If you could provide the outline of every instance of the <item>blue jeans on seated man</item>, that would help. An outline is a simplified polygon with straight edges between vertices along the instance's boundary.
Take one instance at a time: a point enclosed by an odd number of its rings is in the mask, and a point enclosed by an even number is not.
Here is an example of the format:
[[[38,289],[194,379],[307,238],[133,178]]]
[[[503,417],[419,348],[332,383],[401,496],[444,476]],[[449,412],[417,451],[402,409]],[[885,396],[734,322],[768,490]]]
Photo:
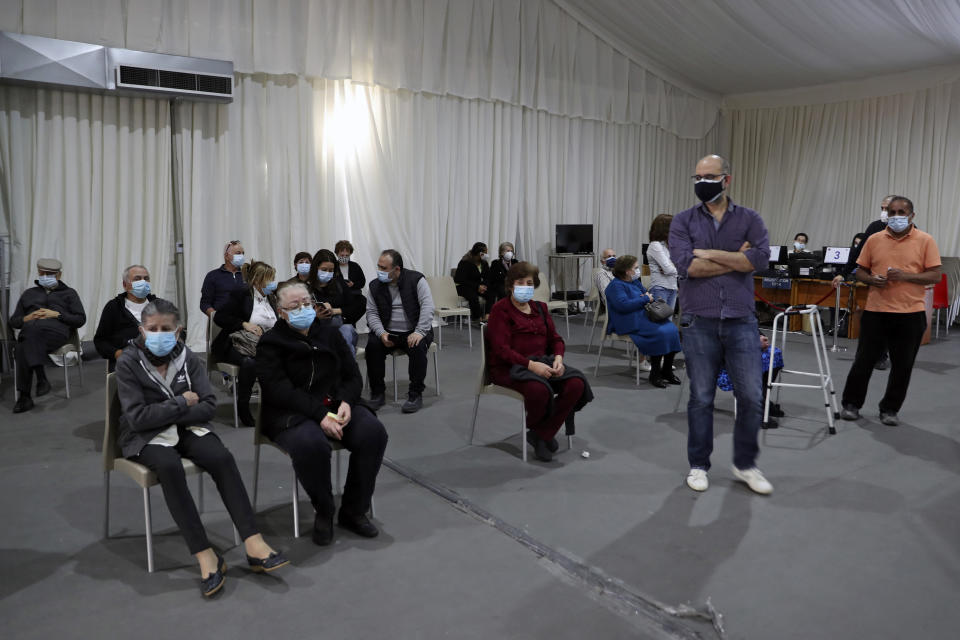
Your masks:
[[[648,289],[648,293],[652,294],[654,299],[663,299],[671,308],[676,309],[675,304],[677,296],[677,289],[671,289],[661,286],[653,286]]]
[[[691,468],[709,470],[714,438],[713,416],[717,377],[721,368],[726,368],[734,387],[734,393],[737,403],[737,413],[733,435],[734,449],[733,464],[741,470],[754,467],[759,451],[757,439],[762,420],[762,406],[763,390],[757,383],[762,373],[761,359],[758,355],[758,323],[755,317],[728,318],[724,319],[682,314],[680,323],[683,333],[683,349],[690,386],[690,396],[688,406],[688,460]]]

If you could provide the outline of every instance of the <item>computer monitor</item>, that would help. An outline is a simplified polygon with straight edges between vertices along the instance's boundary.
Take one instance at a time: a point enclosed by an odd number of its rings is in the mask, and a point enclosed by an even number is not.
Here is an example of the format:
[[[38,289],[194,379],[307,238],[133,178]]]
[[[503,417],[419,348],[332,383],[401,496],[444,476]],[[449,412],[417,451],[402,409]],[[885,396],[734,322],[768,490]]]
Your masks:
[[[787,264],[787,246],[772,246],[770,248],[770,264]]]
[[[593,224],[556,224],[556,234],[555,251],[559,254],[591,254],[594,252],[593,243]]]
[[[846,265],[849,259],[850,247],[824,247],[823,261],[825,264]]]

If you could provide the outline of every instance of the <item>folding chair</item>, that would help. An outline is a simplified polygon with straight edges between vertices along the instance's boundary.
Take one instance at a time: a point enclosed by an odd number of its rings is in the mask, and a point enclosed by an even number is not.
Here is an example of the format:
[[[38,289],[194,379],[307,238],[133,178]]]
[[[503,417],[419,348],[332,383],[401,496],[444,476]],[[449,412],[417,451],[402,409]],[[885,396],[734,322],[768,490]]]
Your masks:
[[[435,307],[435,314],[440,320],[438,324],[438,348],[442,349],[442,330],[445,318],[455,316],[462,327],[462,318],[467,317],[468,336],[469,344],[472,351],[472,329],[469,322],[470,310],[460,306],[460,298],[456,292],[456,287],[452,277],[427,277],[428,284]]]
[[[79,381],[82,387],[83,381],[83,370],[82,347],[81,341],[77,330],[73,329],[70,334],[68,340],[64,345],[53,351],[48,355],[55,355],[61,357],[63,361],[63,366],[66,398],[70,400],[70,383],[68,370],[70,366],[78,366]],[[13,363],[14,378],[15,400],[19,400],[19,393],[17,390],[17,372],[15,350],[16,339],[14,341],[14,346],[12,359]],[[71,365],[67,355],[71,353],[76,353],[76,359],[75,364]]]
[[[396,360],[398,356],[406,356],[406,352],[401,349],[395,348],[389,352],[392,359],[393,382],[394,390],[394,402],[398,402],[398,384]],[[440,383],[437,351],[438,353],[438,347],[436,342],[431,342],[428,348],[428,353],[433,354],[435,377],[437,396],[440,396]]]
[[[631,362],[633,361],[633,354],[635,351],[636,357],[636,385],[639,386],[640,374],[640,353],[633,341],[629,336],[622,336],[615,333],[608,333],[609,319],[609,314],[605,314],[603,320],[603,325],[601,337],[599,344],[594,376],[598,377],[599,366],[604,342],[607,338],[616,341],[624,342],[628,344],[628,354],[630,354]]]
[[[214,354],[212,349],[212,345],[222,329],[208,316],[207,331],[207,354],[206,359],[208,372],[218,372],[227,376],[230,382],[232,389],[233,410],[234,418],[234,427],[239,429],[238,404],[238,380],[240,367],[236,365],[219,361]]]
[[[545,303],[549,312],[559,309],[563,310],[565,319],[567,339],[569,340],[570,336],[569,319],[569,309],[568,302],[561,300],[551,300],[549,287],[543,279],[540,286],[535,289],[533,299]]]

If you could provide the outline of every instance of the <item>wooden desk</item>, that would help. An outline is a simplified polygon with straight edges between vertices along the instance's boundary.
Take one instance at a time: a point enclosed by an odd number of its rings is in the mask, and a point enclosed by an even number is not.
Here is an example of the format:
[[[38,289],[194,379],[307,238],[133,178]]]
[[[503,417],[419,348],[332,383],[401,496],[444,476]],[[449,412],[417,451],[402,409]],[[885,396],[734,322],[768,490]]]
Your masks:
[[[836,295],[831,281],[793,278],[790,289],[767,289],[762,287],[762,277],[754,276],[755,292],[778,306],[796,306],[816,303],[822,307],[833,308],[836,303]],[[868,286],[859,282],[841,291],[841,307],[849,310],[850,316],[848,322],[848,337],[855,339],[859,337],[860,316],[866,303]],[[802,327],[802,317],[794,316],[789,318],[789,331],[799,331]],[[826,295],[825,299],[821,300]]]

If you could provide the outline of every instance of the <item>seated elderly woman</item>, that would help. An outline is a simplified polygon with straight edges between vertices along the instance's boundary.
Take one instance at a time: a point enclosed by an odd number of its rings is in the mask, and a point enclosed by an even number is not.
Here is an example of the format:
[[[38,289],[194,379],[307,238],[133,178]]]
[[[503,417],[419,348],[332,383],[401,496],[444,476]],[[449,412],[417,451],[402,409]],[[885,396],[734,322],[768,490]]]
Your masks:
[[[242,266],[243,279],[248,286],[230,293],[226,303],[213,315],[213,320],[222,330],[211,347],[216,357],[240,367],[237,384],[237,406],[239,420],[246,426],[253,426],[254,419],[248,406],[256,376],[254,360],[257,342],[264,331],[270,329],[276,321],[275,296],[277,285],[274,268],[263,261],[253,261]]]
[[[386,429],[360,398],[363,384],[359,369],[346,342],[336,328],[316,320],[316,311],[310,294],[303,284],[292,284],[281,287],[278,293],[278,321],[259,341],[256,360],[257,373],[262,391],[262,432],[290,455],[297,477],[309,496],[316,512],[313,533],[313,542],[322,546],[333,542],[333,517],[335,508],[331,484],[331,440],[339,441],[351,454],[347,476],[338,517],[338,525],[364,537],[375,537],[380,532],[367,516],[387,441]]]
[[[652,294],[647,293],[640,281],[639,261],[635,256],[625,255],[617,258],[613,268],[614,280],[606,287],[605,296],[608,312],[608,332],[630,337],[640,352],[650,357],[651,370],[649,380],[653,386],[664,388],[669,384],[681,384],[680,380],[673,374],[672,367],[675,355],[681,348],[678,331],[675,325],[669,321],[657,322],[649,320],[644,308],[653,298]]]
[[[121,412],[118,424],[117,442],[124,456],[149,468],[156,473],[170,512],[200,566],[202,595],[209,598],[223,587],[227,567],[223,559],[211,546],[188,488],[181,458],[192,460],[212,477],[235,526],[243,539],[248,563],[254,571],[269,572],[288,564],[286,557],[269,546],[258,531],[250,503],[234,459],[216,435],[209,430],[209,421],[216,411],[216,397],[208,380],[203,362],[180,341],[182,331],[178,309],[168,301],[156,298],[145,306],[141,315],[140,337],[128,343],[117,360],[116,375]]]
[[[550,461],[558,446],[555,436],[561,426],[594,397],[582,372],[565,365],[563,361],[565,346],[544,303],[532,301],[534,290],[539,284],[539,269],[530,263],[520,262],[510,267],[505,278],[507,297],[497,302],[491,309],[487,333],[490,378],[495,384],[515,389],[523,395],[527,418],[527,442],[534,447],[535,457],[542,461]]]

